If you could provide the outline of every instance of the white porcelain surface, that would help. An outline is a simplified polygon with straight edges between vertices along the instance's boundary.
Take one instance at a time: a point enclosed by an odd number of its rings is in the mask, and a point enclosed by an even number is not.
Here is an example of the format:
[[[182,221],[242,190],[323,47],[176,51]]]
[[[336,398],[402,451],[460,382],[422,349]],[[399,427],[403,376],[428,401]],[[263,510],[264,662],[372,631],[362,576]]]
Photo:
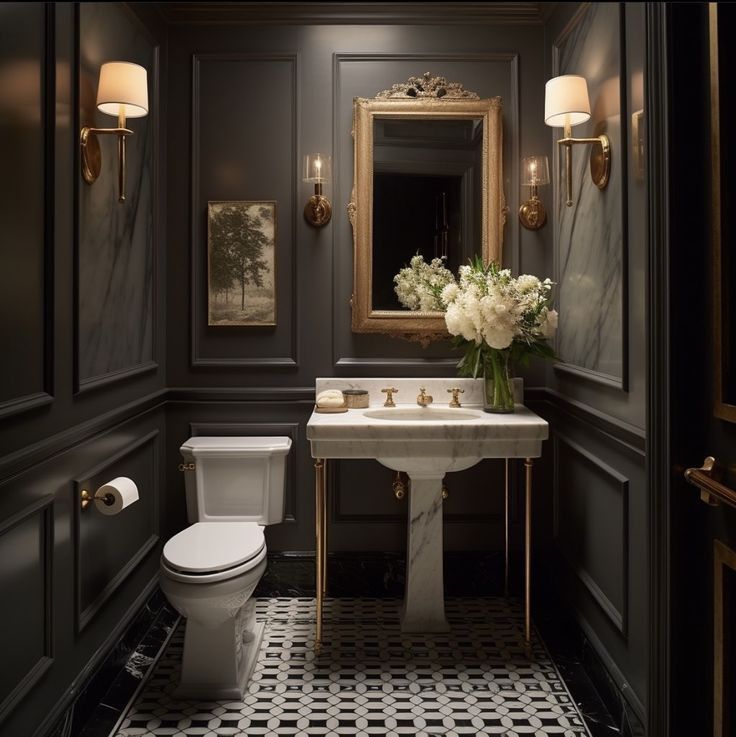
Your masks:
[[[164,560],[179,571],[197,573],[207,573],[232,568],[254,557],[265,545],[263,528],[255,523],[243,522],[226,522],[208,523],[193,524],[168,540],[164,547],[163,554]]]
[[[481,380],[449,378],[445,379],[316,379],[316,390],[353,388],[369,390],[370,406],[366,409],[353,409],[337,414],[313,413],[306,427],[313,458],[373,458],[391,469],[408,473],[410,478],[406,585],[401,627],[406,632],[445,631],[447,627],[444,611],[442,550],[442,479],[447,472],[463,470],[486,458],[532,458],[541,456],[542,441],[548,437],[548,423],[518,402],[512,414],[495,414],[482,412],[483,384]],[[464,408],[448,408],[452,387],[464,388],[461,400]],[[386,397],[381,388],[396,387],[395,408],[382,407]],[[435,399],[430,407],[418,407],[416,398],[422,388]],[[518,381],[515,390],[522,390]]]

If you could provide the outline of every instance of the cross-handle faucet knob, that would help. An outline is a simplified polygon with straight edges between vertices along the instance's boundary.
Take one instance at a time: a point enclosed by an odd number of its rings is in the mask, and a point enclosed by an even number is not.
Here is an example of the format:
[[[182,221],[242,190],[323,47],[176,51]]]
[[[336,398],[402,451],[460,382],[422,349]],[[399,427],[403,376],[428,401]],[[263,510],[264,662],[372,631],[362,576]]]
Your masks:
[[[459,394],[464,393],[464,389],[457,387],[453,388],[447,389],[447,392],[452,394],[452,397],[449,403],[449,407],[456,408],[462,407],[459,398]]]
[[[416,401],[419,406],[425,407],[433,402],[433,397],[426,394],[426,388],[422,387]]]
[[[382,393],[386,393],[387,395],[386,401],[384,403],[383,407],[395,407],[395,403],[393,399],[393,394],[398,392],[398,389],[391,387],[392,388],[387,388],[381,389]]]

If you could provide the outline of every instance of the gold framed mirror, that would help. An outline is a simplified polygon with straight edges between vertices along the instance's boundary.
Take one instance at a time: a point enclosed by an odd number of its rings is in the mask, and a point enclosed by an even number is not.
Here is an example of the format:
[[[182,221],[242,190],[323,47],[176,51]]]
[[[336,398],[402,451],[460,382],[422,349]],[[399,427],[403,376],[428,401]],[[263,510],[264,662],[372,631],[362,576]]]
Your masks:
[[[403,309],[394,291],[393,278],[418,251],[428,262],[437,256],[454,273],[460,265],[479,253],[485,262],[501,260],[506,211],[502,183],[502,103],[500,97],[481,99],[458,83],[426,74],[379,93],[375,98],[355,98],[353,113],[354,161],[354,188],[348,212],[353,231],[354,251],[354,288],[352,300],[352,331],[358,333],[384,333],[425,344],[448,336],[442,313]]]

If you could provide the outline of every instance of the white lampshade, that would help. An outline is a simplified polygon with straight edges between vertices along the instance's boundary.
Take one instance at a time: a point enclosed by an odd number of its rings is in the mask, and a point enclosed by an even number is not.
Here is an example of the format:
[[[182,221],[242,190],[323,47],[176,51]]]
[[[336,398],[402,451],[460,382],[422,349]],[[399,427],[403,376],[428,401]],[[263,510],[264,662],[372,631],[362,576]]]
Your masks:
[[[573,126],[586,122],[590,117],[591,112],[586,80],[583,76],[573,75],[563,75],[551,79],[546,83],[545,92],[545,124],[554,127],[562,127],[566,124]]]
[[[148,98],[147,75],[146,69],[138,64],[116,61],[105,63],[101,65],[97,97],[97,106],[100,111],[106,114],[117,117],[122,110],[127,118],[144,117],[148,114]]]
[[[330,180],[331,174],[331,156],[319,153],[312,153],[304,155],[303,177],[303,181],[315,183],[324,183]]]

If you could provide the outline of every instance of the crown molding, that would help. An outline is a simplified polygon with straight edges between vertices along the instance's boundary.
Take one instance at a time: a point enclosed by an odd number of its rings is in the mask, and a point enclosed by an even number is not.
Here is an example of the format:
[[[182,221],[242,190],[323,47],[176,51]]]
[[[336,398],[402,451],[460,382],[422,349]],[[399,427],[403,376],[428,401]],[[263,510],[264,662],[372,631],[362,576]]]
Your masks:
[[[163,18],[171,24],[261,24],[303,25],[308,24],[466,24],[541,25],[544,21],[544,2],[486,2],[368,3],[360,2],[338,3],[255,2],[235,3],[196,3],[166,2],[156,4]]]

